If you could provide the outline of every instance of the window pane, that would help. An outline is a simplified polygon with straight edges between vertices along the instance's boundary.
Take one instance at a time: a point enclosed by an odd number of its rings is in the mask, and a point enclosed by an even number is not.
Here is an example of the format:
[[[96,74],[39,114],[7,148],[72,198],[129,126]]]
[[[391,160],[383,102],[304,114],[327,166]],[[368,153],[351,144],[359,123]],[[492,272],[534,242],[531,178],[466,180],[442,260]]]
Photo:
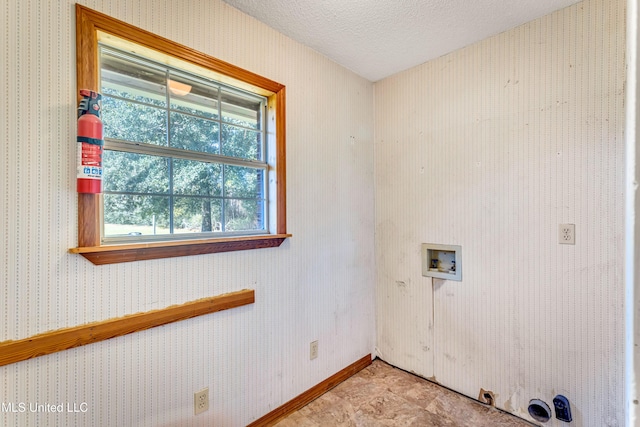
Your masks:
[[[222,103],[222,117],[225,122],[255,129],[261,129],[261,123],[262,101],[261,99],[226,91],[222,91],[221,97]]]
[[[174,169],[173,173],[174,179],[174,193],[182,195],[222,196],[222,165],[202,162],[178,159],[173,160]]]
[[[162,107],[166,107],[166,72],[143,63],[134,61],[103,49],[101,53],[101,91],[103,95],[112,95]]]
[[[112,192],[147,193],[169,193],[169,186],[168,158],[133,153],[105,150],[103,155],[104,179],[104,190]]]
[[[104,137],[118,139],[128,141],[162,145],[166,145],[166,115],[165,111],[157,108],[105,96],[102,100],[102,118],[104,125]]]
[[[170,133],[171,137],[171,146],[177,148],[215,154],[219,154],[220,150],[219,137],[219,123],[208,120],[178,113],[172,112],[171,117]]]
[[[262,160],[261,143],[261,133],[225,124],[222,124],[222,155],[255,160]]]
[[[179,75],[171,74],[168,81],[169,92],[171,99],[171,108],[180,111],[211,119],[218,119],[218,87],[210,84],[206,84],[200,81]]]
[[[258,230],[264,229],[263,204],[263,200],[251,200],[225,199],[225,231],[235,231]]]
[[[221,201],[218,199],[214,199],[198,197],[176,197],[175,202],[174,215],[175,233],[221,232]]]
[[[225,165],[225,197],[252,198],[263,198],[263,184],[264,170],[258,169],[235,166]]]
[[[169,227],[169,198],[165,196],[144,196],[136,195],[104,194],[104,223],[105,235],[109,237],[132,235],[140,235],[147,236],[157,234],[167,234],[170,232]]]
[[[101,55],[101,67],[104,133],[106,139],[122,140],[140,144],[121,144],[115,141],[107,141],[104,157],[104,189],[103,208],[105,237],[168,234],[250,231],[265,229],[266,196],[265,189],[266,170],[252,167],[250,162],[243,166],[225,164],[225,160],[210,154],[264,162],[264,133],[263,126],[265,98],[228,87],[221,83],[117,50],[105,46]],[[176,153],[174,149],[187,150],[192,153]],[[157,147],[143,146],[150,143]]]

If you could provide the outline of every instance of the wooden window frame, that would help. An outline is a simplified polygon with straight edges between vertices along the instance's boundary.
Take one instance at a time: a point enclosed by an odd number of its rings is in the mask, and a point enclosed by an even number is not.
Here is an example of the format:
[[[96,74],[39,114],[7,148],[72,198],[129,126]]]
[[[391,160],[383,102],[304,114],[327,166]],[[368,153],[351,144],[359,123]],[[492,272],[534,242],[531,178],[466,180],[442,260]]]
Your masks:
[[[76,47],[77,85],[79,89],[99,90],[98,32],[109,34],[147,48],[245,83],[250,86],[271,93],[268,104],[275,105],[276,212],[276,234],[255,235],[202,239],[191,239],[156,242],[109,245],[101,245],[100,194],[78,194],[78,247],[70,249],[71,253],[80,254],[96,265],[233,251],[263,248],[280,246],[289,235],[286,231],[286,183],[285,86],[256,74],[187,47],[80,5],[76,4]]]

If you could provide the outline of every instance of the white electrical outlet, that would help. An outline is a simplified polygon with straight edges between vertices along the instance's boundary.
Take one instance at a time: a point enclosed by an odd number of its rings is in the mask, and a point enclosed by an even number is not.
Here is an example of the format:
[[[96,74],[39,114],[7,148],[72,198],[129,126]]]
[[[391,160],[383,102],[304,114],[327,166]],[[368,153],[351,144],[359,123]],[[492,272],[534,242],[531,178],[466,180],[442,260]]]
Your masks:
[[[566,244],[575,245],[575,224],[559,224],[559,231],[558,240],[559,244]]]
[[[310,343],[310,360],[316,359],[318,356],[318,342],[317,340]]]
[[[197,415],[208,410],[209,408],[209,392],[208,387],[202,390],[194,393],[194,415]]]

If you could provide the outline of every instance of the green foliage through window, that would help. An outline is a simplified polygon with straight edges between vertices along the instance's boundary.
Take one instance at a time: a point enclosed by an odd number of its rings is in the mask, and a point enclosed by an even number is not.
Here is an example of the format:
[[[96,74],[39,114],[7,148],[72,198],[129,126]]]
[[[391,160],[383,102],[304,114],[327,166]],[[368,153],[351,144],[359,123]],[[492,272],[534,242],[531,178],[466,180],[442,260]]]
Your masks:
[[[267,172],[264,117],[266,101],[264,97],[248,93],[108,47],[100,47],[102,110],[105,138],[103,215],[104,235],[106,239],[143,239],[147,237],[207,233],[253,233],[266,231],[266,176]]]

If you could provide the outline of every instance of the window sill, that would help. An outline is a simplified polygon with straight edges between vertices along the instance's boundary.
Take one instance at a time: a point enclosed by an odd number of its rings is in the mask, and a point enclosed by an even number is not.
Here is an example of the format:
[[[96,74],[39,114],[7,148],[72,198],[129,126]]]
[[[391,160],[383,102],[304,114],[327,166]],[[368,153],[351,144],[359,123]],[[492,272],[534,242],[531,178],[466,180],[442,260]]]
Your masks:
[[[272,235],[249,236],[228,238],[155,242],[118,245],[109,245],[89,247],[80,247],[68,249],[70,253],[80,254],[95,265],[111,264],[147,260],[235,251],[275,247],[279,247],[292,234],[276,234]]]

